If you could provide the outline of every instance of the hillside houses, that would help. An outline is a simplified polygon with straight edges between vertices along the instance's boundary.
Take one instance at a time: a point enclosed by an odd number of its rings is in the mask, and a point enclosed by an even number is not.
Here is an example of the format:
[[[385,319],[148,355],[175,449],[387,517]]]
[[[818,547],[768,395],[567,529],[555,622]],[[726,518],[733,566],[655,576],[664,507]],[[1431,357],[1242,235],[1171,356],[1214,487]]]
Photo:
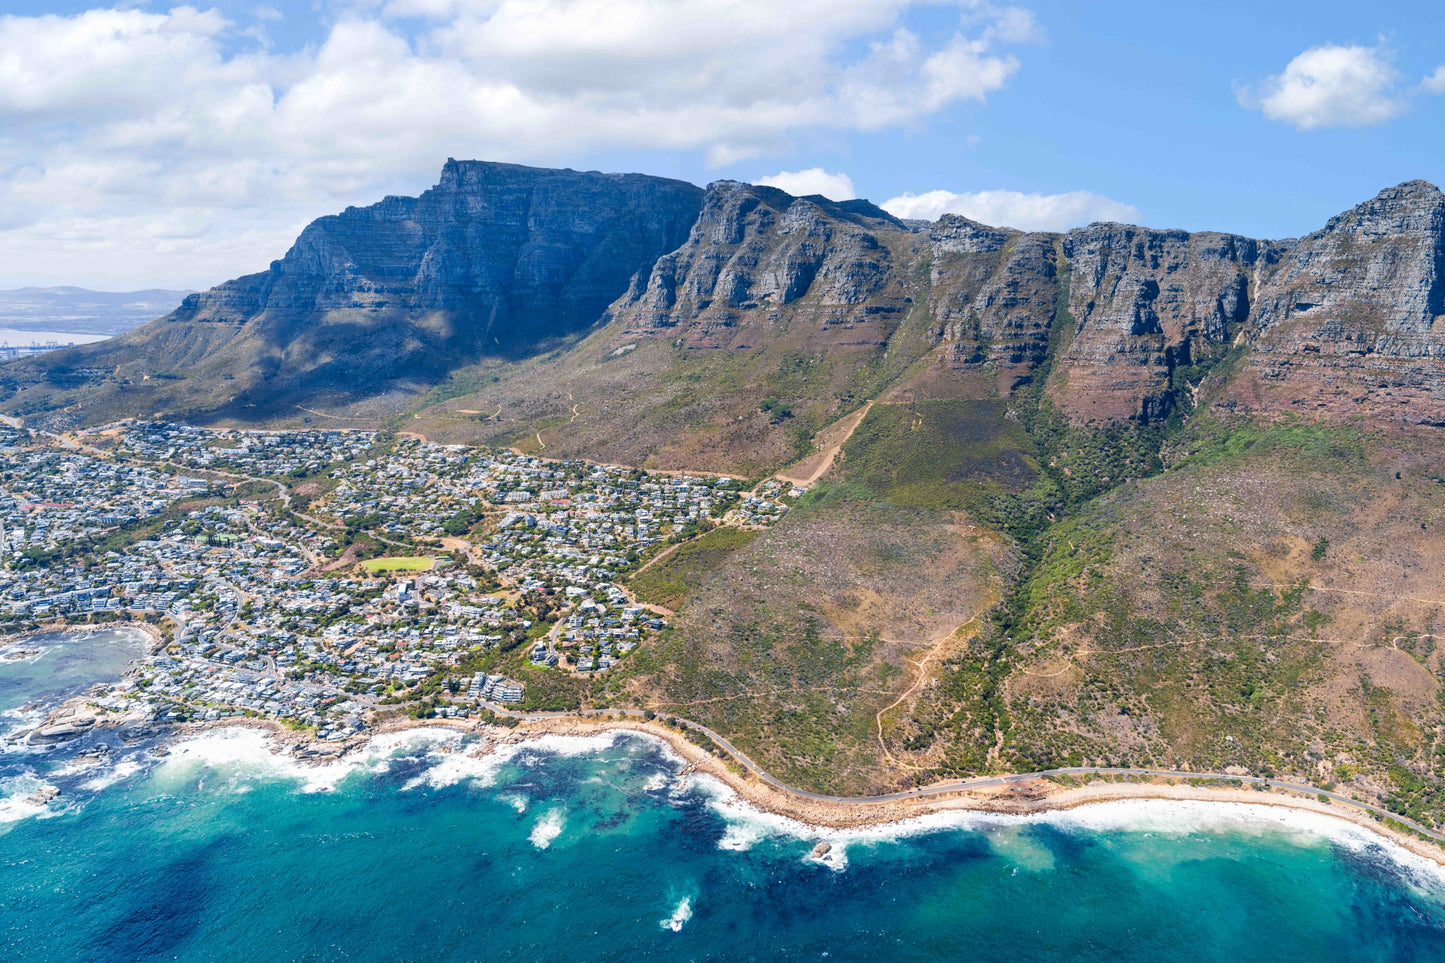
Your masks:
[[[210,431],[181,425],[129,422],[107,429],[103,448],[59,444],[12,429],[0,429],[0,563],[0,622],[21,625],[47,620],[145,619],[174,626],[174,642],[138,667],[125,698],[149,707],[157,718],[201,719],[243,714],[283,720],[338,739],[385,710],[464,715],[490,705],[525,703],[526,686],[500,673],[461,668],[488,654],[510,652],[544,671],[606,672],[667,623],[631,598],[618,579],[663,545],[725,522],[767,525],[786,509],[778,499],[725,477],[671,475],[579,462],[549,462],[520,454],[339,431],[262,432]],[[345,553],[357,539],[422,560],[418,571],[370,575]],[[243,482],[264,495],[234,496]]]

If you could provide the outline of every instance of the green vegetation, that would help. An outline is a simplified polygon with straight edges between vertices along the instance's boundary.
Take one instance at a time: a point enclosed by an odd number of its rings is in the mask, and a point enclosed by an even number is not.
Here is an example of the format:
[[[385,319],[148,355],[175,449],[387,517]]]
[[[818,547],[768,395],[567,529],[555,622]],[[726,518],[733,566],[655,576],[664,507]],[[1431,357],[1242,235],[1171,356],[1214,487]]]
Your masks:
[[[628,584],[639,599],[670,608],[676,608],[704,575],[716,569],[736,551],[752,542],[758,532],[728,527],[719,527],[697,538],[683,543],[669,555],[634,576]]]
[[[967,509],[1000,492],[1015,492],[1027,487],[1036,476],[1038,466],[1026,431],[1003,400],[985,401],[934,401],[903,405],[875,405],[844,447],[844,478],[864,484],[879,497],[894,504],[917,508]]]
[[[430,570],[435,564],[435,558],[428,557],[384,557],[373,559],[360,563],[360,568],[371,574],[401,571],[405,572]]]

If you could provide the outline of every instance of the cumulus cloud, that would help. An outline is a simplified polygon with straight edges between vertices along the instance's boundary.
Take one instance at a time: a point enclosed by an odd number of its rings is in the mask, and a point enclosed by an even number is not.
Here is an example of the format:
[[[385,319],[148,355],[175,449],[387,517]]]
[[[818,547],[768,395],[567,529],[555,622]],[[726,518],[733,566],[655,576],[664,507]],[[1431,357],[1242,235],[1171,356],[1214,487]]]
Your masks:
[[[59,281],[202,284],[260,266],[281,252],[297,224],[346,203],[362,203],[387,190],[414,190],[430,181],[447,155],[552,164],[588,151],[652,149],[695,151],[719,166],[763,156],[805,131],[873,131],[914,126],[954,103],[985,100],[1020,68],[1011,46],[1036,40],[1037,29],[1026,9],[977,0],[593,0],[336,0],[323,41],[300,51],[274,50],[260,22],[241,25],[216,12],[182,5],[170,10],[98,9],[72,16],[0,16],[0,282]],[[910,9],[952,6],[953,25],[926,35],[910,28]]]
[[[756,179],[755,184],[775,187],[795,196],[820,195],[835,201],[851,200],[856,197],[854,185],[850,177],[842,173],[830,173],[819,167],[790,172],[786,171]]]
[[[935,220],[946,213],[958,214],[989,226],[1011,227],[1026,231],[1060,231],[1098,221],[1115,221],[1137,223],[1140,219],[1139,211],[1134,207],[1091,192],[1077,191],[1055,194],[1026,193],[1000,190],[964,193],[935,190],[920,194],[906,193],[883,202],[882,208],[901,219]]]
[[[1441,65],[1430,75],[1425,78],[1421,84],[1421,88],[1427,92],[1435,94],[1445,94],[1445,65]]]
[[[1396,94],[1397,74],[1386,51],[1378,47],[1324,45],[1306,50],[1290,61],[1282,74],[1267,78],[1257,90],[1241,89],[1237,94],[1243,106],[1260,110],[1269,118],[1289,123],[1303,130],[1331,127],[1360,127],[1384,123],[1403,111],[1406,105]]]

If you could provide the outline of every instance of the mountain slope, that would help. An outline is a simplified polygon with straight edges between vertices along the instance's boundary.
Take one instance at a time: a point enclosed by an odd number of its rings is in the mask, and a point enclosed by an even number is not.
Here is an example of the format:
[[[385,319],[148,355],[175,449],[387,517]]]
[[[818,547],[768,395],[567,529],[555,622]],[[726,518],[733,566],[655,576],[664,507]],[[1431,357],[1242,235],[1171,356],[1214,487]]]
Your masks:
[[[658,256],[680,244],[696,216],[702,191],[681,182],[643,176],[555,171],[488,163],[448,161],[439,184],[418,198],[393,197],[311,223],[284,258],[263,271],[187,298],[176,312],[122,338],[86,351],[64,352],[16,369],[22,384],[28,374],[41,388],[30,407],[55,402],[56,387],[99,418],[164,410],[194,418],[266,418],[295,413],[297,406],[328,405],[415,391],[459,365],[490,355],[514,357],[589,326]]]
[[[1445,422],[1444,335],[1436,329],[1445,304],[1445,204],[1439,189],[1418,180],[1387,190],[1296,243],[1098,223],[1063,234],[1023,234],[948,216],[933,224],[899,221],[865,201],[834,202],[730,181],[701,188],[657,178],[448,161],[439,184],[418,198],[394,197],[314,222],[272,268],[190,297],[173,314],[117,340],[6,366],[7,409],[62,425],[161,412],[198,421],[283,423],[313,417],[360,425],[413,408],[423,429],[451,440],[532,441],[537,450],[672,466],[757,471],[806,455],[811,435],[869,398],[897,401],[1005,398],[1034,382],[1072,423],[1159,422],[1224,392],[1235,406],[1264,411],[1347,405],[1373,415]]]
[[[1445,480],[1445,199],[1423,181],[1392,187],[1300,240],[1274,241],[1100,223],[1065,233],[1025,233],[948,216],[932,224],[900,221],[864,201],[840,203],[727,181],[700,189],[653,179],[461,164],[434,191],[318,221],[271,271],[230,282],[117,342],[5,367],[8,408],[60,427],[161,410],[194,420],[401,427],[440,442],[493,442],[539,455],[763,477],[800,461],[821,473],[783,521],[763,532],[723,531],[660,560],[631,585],[642,598],[677,610],[669,634],[599,680],[594,697],[667,709],[707,722],[770,769],[818,790],[865,791],[926,783],[943,775],[1092,763],[1242,770],[1341,783],[1435,824],[1445,823],[1440,576]]]

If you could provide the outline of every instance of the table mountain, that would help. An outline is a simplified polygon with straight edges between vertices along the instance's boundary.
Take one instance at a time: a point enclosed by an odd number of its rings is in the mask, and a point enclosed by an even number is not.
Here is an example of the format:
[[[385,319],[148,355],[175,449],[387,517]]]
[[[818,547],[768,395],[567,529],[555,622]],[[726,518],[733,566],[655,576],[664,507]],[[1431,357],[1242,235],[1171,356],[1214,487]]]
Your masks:
[[[1391,188],[1297,242],[1100,223],[1063,233],[1024,233],[947,215],[935,223],[900,221],[866,201],[835,202],[727,180],[702,188],[662,178],[448,161],[438,185],[416,198],[396,197],[314,221],[272,267],[187,298],[177,311],[121,338],[7,366],[8,408],[60,424],[166,412],[199,420],[276,421],[318,406],[361,422],[412,406],[448,378],[457,396],[479,363],[499,387],[472,397],[473,406],[511,403],[543,422],[565,396],[651,393],[671,433],[719,432],[766,395],[817,416],[866,396],[1004,398],[1033,383],[1073,422],[1158,421],[1207,397],[1265,409],[1347,405],[1406,419],[1445,422],[1441,318],[1445,304],[1445,199],[1422,180]],[[692,381],[718,380],[707,405],[679,421],[677,395],[658,381],[677,360],[649,348],[634,359],[635,383],[593,369],[599,347],[621,353],[663,341],[693,360],[728,351],[751,373],[694,370]],[[827,368],[804,386],[778,374],[804,360]],[[567,388],[556,390],[529,365],[545,355]],[[652,403],[642,399],[628,417],[647,421]],[[1219,366],[1233,352],[1247,363]]]
[[[62,390],[77,388],[95,409],[143,414],[161,407],[193,415],[275,416],[321,397],[353,399],[435,381],[457,365],[487,354],[518,356],[592,325],[638,273],[645,275],[658,256],[681,245],[698,213],[703,191],[683,182],[639,175],[602,174],[450,160],[437,186],[418,197],[394,197],[317,220],[304,230],[288,253],[265,270],[186,298],[177,311],[139,330],[86,351],[53,355],[33,368]]]

